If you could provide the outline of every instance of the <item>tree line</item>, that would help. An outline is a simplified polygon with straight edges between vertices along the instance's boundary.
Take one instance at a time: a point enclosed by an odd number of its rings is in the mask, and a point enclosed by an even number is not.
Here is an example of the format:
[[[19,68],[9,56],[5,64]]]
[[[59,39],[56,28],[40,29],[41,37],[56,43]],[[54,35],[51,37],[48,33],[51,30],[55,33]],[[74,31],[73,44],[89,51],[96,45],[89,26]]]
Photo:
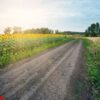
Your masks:
[[[4,29],[4,32],[5,34],[16,34],[16,33],[24,33],[27,34],[27,33],[33,33],[34,34],[34,33],[39,33],[39,34],[51,34],[54,33],[54,31],[52,29],[49,29],[49,28],[37,28],[35,29],[35,28],[32,28],[32,29],[22,30],[22,28],[21,27],[17,27],[17,26],[13,27],[12,29],[11,27],[8,27]],[[55,32],[56,32],[56,31]]]
[[[100,25],[97,21],[97,23],[94,23],[89,26],[86,30],[85,32],[85,36],[89,36],[93,37],[100,36]]]

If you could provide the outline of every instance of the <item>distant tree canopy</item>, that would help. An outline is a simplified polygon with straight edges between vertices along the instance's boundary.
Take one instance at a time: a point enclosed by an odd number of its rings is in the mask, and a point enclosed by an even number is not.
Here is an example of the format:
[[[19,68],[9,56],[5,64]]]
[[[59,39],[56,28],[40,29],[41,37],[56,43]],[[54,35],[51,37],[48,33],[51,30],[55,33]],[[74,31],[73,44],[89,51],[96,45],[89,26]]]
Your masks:
[[[22,33],[22,28],[17,26],[12,27],[14,28],[10,27],[8,27],[4,29],[4,33],[7,34],[9,34],[14,33],[12,34],[18,33]]]
[[[4,33],[6,34],[10,34],[12,29],[10,28],[12,27],[7,27],[6,29],[5,27]]]
[[[46,34],[50,34],[54,33],[53,30],[52,30],[48,28],[37,28],[35,29],[29,29],[24,31],[24,33],[35,33]]]
[[[33,34],[37,33],[42,34],[50,34],[54,33],[54,31],[48,28],[39,28],[33,29],[35,28],[29,29],[22,31],[22,28],[17,26],[14,27],[13,28],[9,27],[5,28],[4,33],[7,34],[14,33],[12,34],[21,33],[27,33],[25,34],[29,33]]]
[[[13,34],[20,33],[22,33],[22,28],[17,26],[14,26],[13,29]]]
[[[97,23],[90,24],[92,25],[88,27],[85,32],[85,36],[89,36],[93,37],[100,36],[100,25],[97,21]]]
[[[55,30],[55,34],[59,34],[60,33],[59,30]]]

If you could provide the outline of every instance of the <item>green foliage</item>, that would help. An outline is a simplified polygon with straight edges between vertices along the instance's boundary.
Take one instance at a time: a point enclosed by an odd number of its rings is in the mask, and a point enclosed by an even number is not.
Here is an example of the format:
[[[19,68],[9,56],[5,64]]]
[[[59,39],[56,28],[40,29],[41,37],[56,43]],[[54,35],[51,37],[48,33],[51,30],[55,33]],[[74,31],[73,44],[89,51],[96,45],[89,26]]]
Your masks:
[[[9,39],[8,41],[1,41],[0,44],[0,68],[5,68],[3,67],[10,63],[13,63],[17,61],[25,58],[28,57],[35,55],[40,52],[41,52],[50,48],[52,48],[59,45],[64,43],[73,39],[74,38],[63,36],[60,36],[56,37],[51,37],[37,38],[35,39],[31,38],[27,38],[15,39],[17,40],[13,39]]]
[[[92,87],[93,92],[94,100],[100,100],[100,41],[96,41],[94,42],[88,40],[84,40],[84,46],[86,49],[86,58],[85,56],[86,60],[86,61],[88,69],[89,80]]]
[[[21,33],[27,33],[25,34],[29,33],[36,34],[34,33],[43,34],[48,34],[46,33],[51,34],[55,33],[54,32],[52,29],[46,28],[45,27],[41,28],[36,28],[35,30],[35,28],[24,30],[22,32],[22,28],[18,26],[16,26],[12,27],[13,28],[9,27],[5,28],[4,33],[7,34],[14,33],[12,34]]]
[[[90,24],[92,25],[87,28],[89,29],[86,29],[85,34],[85,36],[88,36],[95,37],[100,35],[100,26],[98,22],[95,24],[96,23]]]
[[[34,28],[26,30],[22,33],[34,33],[32,34],[36,33],[43,34],[48,34],[46,33],[50,34],[54,33],[53,30],[52,30],[48,28],[39,28],[33,29]]]
[[[10,62],[11,56],[11,47],[9,42],[7,41],[4,42],[6,43],[0,43],[0,66],[1,68],[6,65],[6,64]]]

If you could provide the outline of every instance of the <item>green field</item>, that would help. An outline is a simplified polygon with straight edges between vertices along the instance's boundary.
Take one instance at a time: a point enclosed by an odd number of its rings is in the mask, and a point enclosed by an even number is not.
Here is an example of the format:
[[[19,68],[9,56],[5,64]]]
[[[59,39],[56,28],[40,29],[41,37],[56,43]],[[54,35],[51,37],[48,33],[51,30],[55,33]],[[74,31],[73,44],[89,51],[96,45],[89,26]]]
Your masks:
[[[86,67],[88,75],[88,82],[92,90],[93,100],[100,100],[100,38],[88,38],[90,39],[86,39],[84,40],[85,54]]]
[[[13,63],[20,60],[24,59],[24,58],[32,56],[37,54],[38,53],[39,53],[50,48],[52,48],[56,46],[60,45],[73,39],[72,37],[68,37],[64,35],[43,35],[39,34],[41,35],[37,37],[37,35],[30,37],[32,36],[28,37],[24,35],[26,34],[23,34],[21,38],[18,34],[17,37],[11,38],[11,36],[7,37],[7,39],[4,38],[6,37],[5,35],[2,39],[1,37],[0,46],[0,68],[4,68],[4,66],[9,65],[7,64]]]

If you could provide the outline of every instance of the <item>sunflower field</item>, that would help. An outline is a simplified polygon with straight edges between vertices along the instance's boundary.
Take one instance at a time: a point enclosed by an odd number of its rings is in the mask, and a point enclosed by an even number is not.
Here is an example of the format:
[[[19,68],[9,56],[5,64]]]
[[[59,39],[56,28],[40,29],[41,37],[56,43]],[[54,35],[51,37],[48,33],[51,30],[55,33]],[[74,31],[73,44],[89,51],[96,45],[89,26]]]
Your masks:
[[[20,60],[24,59],[24,58],[32,56],[38,53],[53,47],[57,46],[66,42],[73,39],[71,36],[62,35],[58,34],[2,34],[4,35],[0,35],[0,68],[2,68],[7,65],[11,63],[13,63]]]

